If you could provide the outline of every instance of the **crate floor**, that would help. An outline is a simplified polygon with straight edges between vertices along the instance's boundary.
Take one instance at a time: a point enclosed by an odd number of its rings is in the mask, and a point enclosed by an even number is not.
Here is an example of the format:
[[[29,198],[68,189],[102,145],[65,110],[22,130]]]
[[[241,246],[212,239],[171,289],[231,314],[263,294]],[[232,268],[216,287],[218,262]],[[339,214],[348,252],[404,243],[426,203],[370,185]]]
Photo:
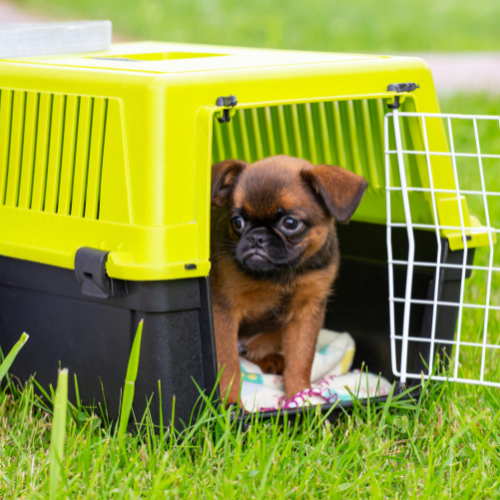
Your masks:
[[[311,388],[286,401],[282,375],[264,374],[260,367],[244,358],[240,358],[243,377],[241,393],[241,402],[245,409],[251,412],[298,408],[306,404],[330,404],[341,402],[351,401],[353,396],[362,399],[369,397],[379,397],[388,395],[392,385],[388,380],[380,376],[358,370],[351,370],[355,352],[355,341],[348,333],[340,333],[322,328],[319,335],[311,378]]]

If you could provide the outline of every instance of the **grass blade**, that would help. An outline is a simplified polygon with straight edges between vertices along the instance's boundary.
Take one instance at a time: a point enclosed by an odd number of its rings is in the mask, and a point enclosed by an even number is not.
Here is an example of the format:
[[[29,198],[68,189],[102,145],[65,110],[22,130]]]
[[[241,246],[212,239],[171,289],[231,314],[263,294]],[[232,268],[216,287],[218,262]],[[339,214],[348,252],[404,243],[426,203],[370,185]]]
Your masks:
[[[161,386],[161,382],[162,381],[158,380],[158,385],[159,407],[159,413],[160,435],[160,442],[161,450],[163,450],[164,444],[164,435],[163,416],[162,401]]]
[[[377,432],[377,436],[381,437],[385,424],[387,415],[392,402],[395,387],[395,383],[393,383],[383,409],[382,415],[380,420]]]
[[[50,467],[50,498],[55,500],[60,479],[61,465],[62,460],[65,436],[67,411],[68,393],[68,370],[64,369],[59,371],[57,386],[54,403],[54,413],[51,434]]]
[[[141,342],[143,327],[143,321],[142,319],[138,326],[131,351],[127,371],[123,396],[123,401],[121,407],[118,435],[119,439],[125,434],[129,420],[133,402],[135,389],[135,383],[137,376],[139,363]]]
[[[20,338],[20,339],[13,347],[5,359],[0,366],[0,383],[3,378],[7,373],[15,359],[17,355],[28,339],[30,335],[23,333]]]

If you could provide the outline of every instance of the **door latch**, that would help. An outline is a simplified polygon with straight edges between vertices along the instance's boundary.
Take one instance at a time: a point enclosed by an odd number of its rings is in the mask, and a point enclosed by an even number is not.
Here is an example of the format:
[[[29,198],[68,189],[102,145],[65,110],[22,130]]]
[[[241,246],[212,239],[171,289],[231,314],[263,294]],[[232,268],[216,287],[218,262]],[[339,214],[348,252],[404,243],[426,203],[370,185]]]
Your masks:
[[[231,121],[231,112],[230,108],[232,108],[238,104],[237,98],[232,95],[226,96],[228,97],[222,96],[216,99],[216,105],[220,107],[225,107],[222,112],[222,116],[217,118],[220,123],[225,123]]]
[[[409,83],[389,84],[387,88],[387,92],[395,92],[399,93],[406,92],[412,92],[421,87],[417,84],[412,82],[407,82]],[[394,96],[394,102],[388,105],[388,109],[399,109],[400,105],[400,96]]]
[[[82,247],[77,250],[75,257],[75,273],[77,281],[80,285],[81,293],[86,296],[105,299],[111,296],[118,297],[127,295],[127,287],[125,281],[109,278],[106,271],[106,263],[109,253],[108,252],[87,247]]]

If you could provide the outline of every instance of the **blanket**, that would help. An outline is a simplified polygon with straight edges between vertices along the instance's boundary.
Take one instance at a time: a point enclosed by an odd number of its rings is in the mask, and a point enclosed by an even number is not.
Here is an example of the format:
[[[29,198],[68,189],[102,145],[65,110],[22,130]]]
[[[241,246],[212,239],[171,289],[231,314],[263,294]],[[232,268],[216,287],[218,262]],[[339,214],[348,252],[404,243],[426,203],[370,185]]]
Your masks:
[[[285,396],[283,376],[263,373],[260,367],[244,358],[240,358],[240,363],[243,379],[241,393],[241,402],[245,409],[251,412],[293,408],[309,405],[332,403],[351,400],[353,395],[359,398],[388,395],[392,385],[385,379],[380,376],[356,370],[349,371],[354,357],[355,349],[355,343],[352,337],[347,333],[340,333],[329,330],[323,329],[319,333],[311,376],[311,388],[296,395],[292,398],[287,400]]]

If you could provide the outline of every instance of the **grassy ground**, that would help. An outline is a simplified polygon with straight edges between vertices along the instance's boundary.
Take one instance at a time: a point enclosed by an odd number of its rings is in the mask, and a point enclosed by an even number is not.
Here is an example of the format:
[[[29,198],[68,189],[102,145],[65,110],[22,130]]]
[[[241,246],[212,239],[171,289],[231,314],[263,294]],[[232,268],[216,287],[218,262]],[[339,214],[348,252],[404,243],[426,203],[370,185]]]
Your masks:
[[[147,425],[140,435],[127,435],[121,447],[115,436],[115,430],[106,422],[77,408],[68,422],[60,498],[113,499],[151,498],[344,498],[458,498],[463,499],[500,497],[500,390],[491,388],[438,383],[427,385],[420,400],[411,403],[395,400],[389,405],[356,406],[353,412],[342,416],[333,425],[314,415],[298,424],[254,423],[246,433],[230,422],[228,413],[209,409],[192,429],[179,436],[169,434],[154,436]],[[48,498],[51,413],[34,397],[33,384],[29,383],[21,390],[0,391],[0,498]],[[443,100],[442,111],[500,114],[500,102],[483,97],[459,97]],[[481,318],[469,316],[465,330],[472,333],[481,328]],[[474,365],[463,363],[461,373],[466,376],[474,371]],[[490,368],[499,381],[499,364]],[[499,332],[499,318],[491,326],[493,332]],[[500,221],[500,210],[492,215]],[[495,293],[500,290],[500,284],[495,284]]]
[[[500,50],[500,35],[497,27],[500,8],[497,0],[476,0],[473,4],[468,0],[423,0],[411,2],[396,0],[353,0],[349,1],[335,0],[255,0],[251,2],[235,2],[230,0],[16,0],[16,4],[61,17],[112,19],[117,31],[144,39],[280,48],[334,51],[386,52],[405,51],[445,51]]]
[[[498,492],[500,463],[498,451],[500,436],[497,419],[500,402],[497,391],[485,389],[457,389],[451,384],[430,386],[422,399],[413,404],[392,403],[390,411],[384,414],[384,407],[356,408],[351,416],[343,416],[334,426],[313,417],[297,425],[255,424],[246,432],[231,424],[227,414],[210,412],[176,445],[167,435],[163,440],[146,432],[142,439],[128,435],[122,447],[97,418],[77,418],[69,422],[63,469],[63,480],[59,498],[110,498],[117,499],[148,498],[397,498],[492,498]],[[48,498],[49,479],[48,440],[51,417],[34,405],[32,386],[28,385],[22,394],[11,396],[1,395],[2,418],[0,430],[0,485],[2,498]]]

